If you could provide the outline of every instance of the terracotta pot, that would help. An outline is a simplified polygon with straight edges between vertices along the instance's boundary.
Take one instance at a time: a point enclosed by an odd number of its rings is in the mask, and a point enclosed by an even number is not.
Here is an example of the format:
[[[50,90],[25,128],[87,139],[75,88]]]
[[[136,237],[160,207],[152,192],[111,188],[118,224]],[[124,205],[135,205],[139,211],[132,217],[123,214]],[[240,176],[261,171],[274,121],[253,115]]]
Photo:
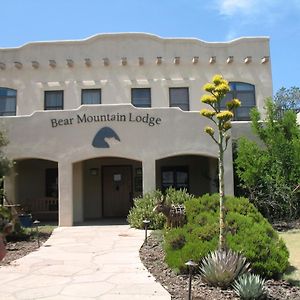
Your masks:
[[[3,238],[0,234],[0,261],[2,261],[2,260],[5,256],[7,251],[5,245],[3,241]]]

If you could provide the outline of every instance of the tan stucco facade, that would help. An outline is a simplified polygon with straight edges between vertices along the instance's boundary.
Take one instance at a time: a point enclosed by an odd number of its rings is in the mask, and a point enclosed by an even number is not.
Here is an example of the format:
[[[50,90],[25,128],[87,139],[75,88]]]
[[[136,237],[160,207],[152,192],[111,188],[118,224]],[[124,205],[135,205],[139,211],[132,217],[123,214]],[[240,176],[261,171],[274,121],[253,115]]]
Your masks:
[[[7,195],[13,203],[22,203],[28,198],[45,196],[45,180],[41,174],[47,169],[58,168],[58,217],[60,226],[69,226],[85,220],[101,218],[115,213],[105,205],[105,189],[109,172],[113,175],[115,192],[122,188],[123,170],[127,172],[130,198],[162,186],[161,170],[176,166],[188,169],[190,191],[196,194],[216,191],[215,181],[218,151],[215,143],[202,131],[208,122],[198,114],[203,106],[199,100],[203,92],[201,88],[215,73],[221,73],[228,81],[251,83],[255,88],[256,105],[262,112],[264,99],[272,94],[272,84],[268,38],[243,38],[227,43],[208,43],[194,39],[164,39],[153,35],[128,33],[99,35],[83,41],[73,41],[33,43],[14,49],[0,49],[0,87],[17,90],[16,116],[1,118],[1,125],[6,131],[10,142],[6,149],[7,156],[17,161],[16,168],[6,180],[5,186]],[[169,89],[173,87],[184,87],[189,89],[189,112],[169,105]],[[151,88],[151,108],[136,108],[131,103],[131,88]],[[63,110],[44,111],[44,91],[63,90]],[[81,105],[81,89],[101,89],[101,105]],[[233,194],[233,175],[231,147],[227,148],[225,160],[226,193]],[[231,133],[235,136],[247,134],[247,122],[236,122]],[[107,148],[95,147],[94,142],[101,129],[106,132],[105,140]],[[141,173],[141,188],[139,181]]]

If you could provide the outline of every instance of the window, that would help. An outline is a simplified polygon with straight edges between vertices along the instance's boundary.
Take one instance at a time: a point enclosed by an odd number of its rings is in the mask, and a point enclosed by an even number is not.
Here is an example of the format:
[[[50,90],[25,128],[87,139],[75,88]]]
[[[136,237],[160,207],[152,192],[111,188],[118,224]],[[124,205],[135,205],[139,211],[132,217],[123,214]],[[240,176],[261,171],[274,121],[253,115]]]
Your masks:
[[[15,116],[16,114],[16,101],[17,91],[12,89],[0,87],[0,116]]]
[[[255,93],[255,86],[247,83],[235,82],[231,82],[230,84],[230,88],[231,90],[226,96],[223,100],[221,104],[221,108],[224,109],[226,108],[226,102],[234,98],[238,98],[241,102],[241,106],[236,109],[234,113],[235,113],[234,120],[245,121],[250,120],[250,114],[249,114],[251,109],[256,106]]]
[[[45,91],[45,105],[44,109],[47,110],[62,110],[63,108],[63,91]]]
[[[169,95],[170,107],[178,107],[185,111],[189,111],[189,89],[187,88],[170,88],[169,91]]]
[[[101,89],[84,89],[82,90],[82,94],[81,103],[84,104],[101,104]]]
[[[46,187],[45,196],[48,197],[52,197],[57,198],[58,196],[58,169],[56,168],[48,168],[50,169],[46,169],[45,177],[46,179],[45,185]]]
[[[131,91],[131,100],[132,104],[136,107],[151,107],[151,89],[149,88],[132,88]]]
[[[161,183],[162,191],[165,191],[167,188],[172,187],[175,189],[185,189],[189,190],[189,178],[188,167],[164,167],[160,170],[162,170],[162,174],[161,178],[162,184]]]

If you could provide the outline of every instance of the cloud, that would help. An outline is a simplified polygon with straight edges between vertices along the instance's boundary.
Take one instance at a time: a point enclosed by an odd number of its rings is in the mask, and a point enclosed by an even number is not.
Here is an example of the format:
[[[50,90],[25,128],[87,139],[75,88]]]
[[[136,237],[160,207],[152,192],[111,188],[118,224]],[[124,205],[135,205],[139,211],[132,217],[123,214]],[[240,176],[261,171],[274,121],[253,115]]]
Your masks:
[[[300,10],[300,0],[288,0],[288,2],[285,0],[215,0],[215,4],[218,11],[220,15],[231,17],[238,16],[242,17],[246,17],[250,21],[256,21],[257,23],[259,17],[263,20],[271,23],[276,20],[281,19],[290,13],[296,10]]]

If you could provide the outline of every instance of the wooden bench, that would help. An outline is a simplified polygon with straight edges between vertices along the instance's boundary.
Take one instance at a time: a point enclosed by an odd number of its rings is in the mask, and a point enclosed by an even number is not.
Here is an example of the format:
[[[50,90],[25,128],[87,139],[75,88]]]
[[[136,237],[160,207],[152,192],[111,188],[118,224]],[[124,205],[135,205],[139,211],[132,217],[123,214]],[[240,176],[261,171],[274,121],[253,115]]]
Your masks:
[[[39,198],[31,199],[26,201],[27,210],[31,213],[34,220],[37,219],[43,221],[56,221],[58,218],[58,200],[57,198],[47,197],[42,197],[44,198]]]

